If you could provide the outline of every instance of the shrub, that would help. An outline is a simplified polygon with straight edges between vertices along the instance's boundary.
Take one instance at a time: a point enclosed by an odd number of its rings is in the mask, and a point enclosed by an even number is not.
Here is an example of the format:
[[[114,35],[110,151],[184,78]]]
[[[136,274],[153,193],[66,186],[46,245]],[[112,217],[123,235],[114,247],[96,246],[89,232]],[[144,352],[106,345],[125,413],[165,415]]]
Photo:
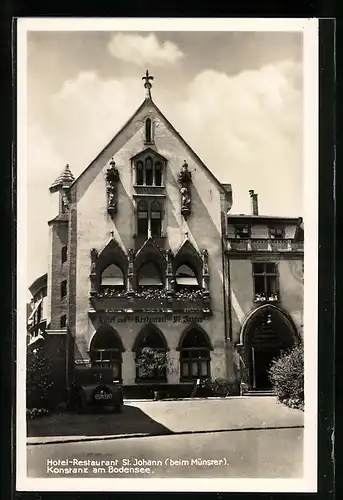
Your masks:
[[[51,390],[53,385],[50,362],[45,356],[43,348],[37,348],[27,353],[27,404],[28,416],[31,418],[45,413],[49,410],[51,402]]]
[[[288,406],[294,408],[304,409],[304,365],[303,346],[299,344],[287,352],[283,353],[280,357],[273,361],[269,371],[269,377],[276,395],[279,401]]]

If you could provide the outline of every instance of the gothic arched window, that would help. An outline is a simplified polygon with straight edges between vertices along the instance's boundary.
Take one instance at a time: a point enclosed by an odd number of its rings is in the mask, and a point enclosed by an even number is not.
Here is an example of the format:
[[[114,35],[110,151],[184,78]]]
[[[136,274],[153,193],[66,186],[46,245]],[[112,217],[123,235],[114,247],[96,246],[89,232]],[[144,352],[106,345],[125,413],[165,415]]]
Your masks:
[[[151,158],[149,156],[145,161],[145,172],[146,182],[145,182],[147,186],[152,186],[153,184],[154,179],[153,170],[153,163]]]
[[[150,143],[152,142],[152,126],[151,119],[149,118],[147,118],[145,122],[145,142]]]
[[[176,285],[178,289],[188,289],[199,288],[199,283],[195,273],[192,268],[186,264],[182,264],[176,269],[175,276]]]
[[[195,327],[188,330],[181,342],[180,351],[180,380],[192,380],[200,378],[210,378],[210,350],[211,348],[209,340],[204,332],[198,328]]]
[[[166,365],[165,363],[166,359],[167,343],[162,333],[153,325],[147,325],[139,332],[132,350],[136,353],[136,378],[137,382],[142,381],[157,381],[161,382],[166,381],[167,377]],[[149,369],[144,362],[144,360],[149,361],[154,355],[156,353],[163,365],[158,368]]]
[[[123,291],[125,288],[124,276],[122,270],[115,264],[111,264],[105,268],[101,275],[101,283],[100,281],[102,291],[108,291],[112,290],[117,291]]]
[[[152,261],[149,260],[141,266],[142,267],[138,270],[137,277],[138,288],[154,288],[163,286],[163,280],[161,271],[157,265]]]
[[[136,184],[139,185],[143,185],[144,183],[144,170],[143,163],[142,161],[138,161],[136,165]]]
[[[122,377],[122,357],[123,345],[117,332],[109,325],[102,325],[95,334],[92,340],[90,348],[90,357],[92,366],[102,368],[107,367],[112,369],[113,380],[117,380],[121,381]]]
[[[155,165],[155,185],[157,186],[161,186],[162,184],[162,166],[160,162],[156,162]]]

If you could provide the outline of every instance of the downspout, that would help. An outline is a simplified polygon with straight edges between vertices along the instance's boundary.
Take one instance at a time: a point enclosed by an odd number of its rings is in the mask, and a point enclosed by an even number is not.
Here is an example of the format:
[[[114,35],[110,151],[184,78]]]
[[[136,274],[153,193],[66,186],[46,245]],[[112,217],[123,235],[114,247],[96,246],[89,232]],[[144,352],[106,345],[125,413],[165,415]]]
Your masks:
[[[229,277],[229,270],[228,266],[226,262],[226,219],[226,211],[224,208],[221,215],[221,239],[222,261],[223,283],[223,296],[224,306],[223,310],[224,314],[224,337],[226,373],[226,379],[228,379],[228,354],[227,350],[228,346],[228,341],[231,337],[228,332],[228,325],[231,333],[232,331],[231,304],[229,293],[230,292]]]

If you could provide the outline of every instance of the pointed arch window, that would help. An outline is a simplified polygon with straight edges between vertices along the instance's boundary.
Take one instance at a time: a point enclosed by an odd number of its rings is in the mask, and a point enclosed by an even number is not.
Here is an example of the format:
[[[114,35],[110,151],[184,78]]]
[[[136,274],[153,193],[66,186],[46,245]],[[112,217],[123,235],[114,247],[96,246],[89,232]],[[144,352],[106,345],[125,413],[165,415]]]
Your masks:
[[[161,186],[162,184],[162,167],[161,162],[155,162],[155,185],[157,186]]]
[[[152,186],[153,184],[154,179],[153,170],[153,163],[151,158],[149,156],[145,161],[145,176],[146,176],[145,180],[145,184],[148,186]]]
[[[181,264],[177,269],[175,275],[175,279],[176,285],[178,289],[199,289],[199,283],[195,273],[191,267],[186,264]]]
[[[136,185],[141,186],[162,186],[163,182],[163,174],[162,163],[159,161],[155,161],[151,156],[147,156],[144,161],[139,159],[135,164],[136,174]]]
[[[153,261],[148,261],[142,265],[138,272],[138,287],[142,289],[147,288],[159,288],[163,287],[163,282],[161,270],[158,267]]]
[[[119,268],[116,264],[112,263],[104,269],[101,275],[101,279],[100,283],[102,292],[111,291],[124,291],[125,287],[125,283],[123,271]]]
[[[143,185],[144,183],[144,165],[142,161],[138,161],[136,165],[136,184],[139,185]]]
[[[152,141],[152,123],[150,118],[147,118],[145,121],[145,142],[147,143],[151,143]]]
[[[197,379],[210,378],[210,361],[211,361],[209,340],[207,339],[205,334],[200,330],[196,328],[191,328],[186,334],[182,341],[180,349],[180,380],[193,380]]]
[[[145,367],[142,366],[142,361],[141,357],[144,356],[148,359],[155,352],[162,357],[162,364],[166,359],[167,345],[162,333],[158,329],[151,325],[145,326],[138,335],[134,345],[133,350],[136,354],[135,362],[136,364],[136,382],[166,382],[167,376],[166,364],[158,369],[153,369],[149,370]],[[145,348],[149,348],[148,352]]]
[[[100,368],[111,368],[112,372],[113,380],[122,381],[122,355],[123,347],[118,333],[109,325],[104,325],[96,332],[92,340],[89,352],[92,366]]]

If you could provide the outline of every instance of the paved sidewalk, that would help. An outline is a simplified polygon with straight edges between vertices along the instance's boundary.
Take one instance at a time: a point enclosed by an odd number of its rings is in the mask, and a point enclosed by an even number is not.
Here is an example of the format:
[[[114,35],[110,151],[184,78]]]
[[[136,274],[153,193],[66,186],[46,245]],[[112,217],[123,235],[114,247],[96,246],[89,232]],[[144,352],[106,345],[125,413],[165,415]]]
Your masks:
[[[80,415],[73,413],[56,414],[28,421],[28,444],[40,444],[122,438],[175,434],[202,433],[214,431],[221,432],[233,430],[295,428],[303,426],[303,412],[289,408],[277,402],[275,397],[271,396],[263,397],[244,397],[204,400],[162,401],[126,401],[121,414],[92,414]]]

